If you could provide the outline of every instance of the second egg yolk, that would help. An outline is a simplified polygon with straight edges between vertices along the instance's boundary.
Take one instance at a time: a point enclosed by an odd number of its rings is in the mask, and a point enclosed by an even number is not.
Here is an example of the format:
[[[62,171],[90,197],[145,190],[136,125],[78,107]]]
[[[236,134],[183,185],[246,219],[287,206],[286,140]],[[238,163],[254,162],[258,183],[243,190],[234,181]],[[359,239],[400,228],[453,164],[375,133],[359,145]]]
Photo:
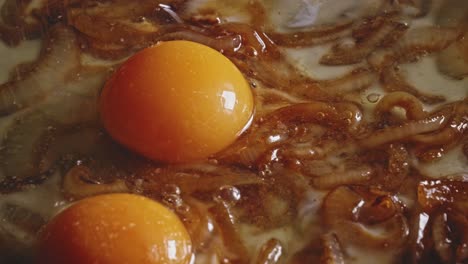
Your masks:
[[[104,125],[112,137],[129,148],[153,160],[169,162],[182,162],[202,159],[222,150],[234,141],[239,134],[245,129],[251,119],[253,110],[253,97],[249,86],[242,74],[231,61],[214,49],[197,43],[186,41],[168,41],[145,49],[133,56],[118,69],[107,83],[101,95],[100,104],[101,115]]]
[[[156,202],[142,196],[127,194],[107,194],[84,199],[72,205],[60,213],[49,222],[42,232],[39,240],[37,264],[116,264],[120,263],[137,264],[189,264],[192,257],[191,241],[189,235],[181,221],[173,212]]]

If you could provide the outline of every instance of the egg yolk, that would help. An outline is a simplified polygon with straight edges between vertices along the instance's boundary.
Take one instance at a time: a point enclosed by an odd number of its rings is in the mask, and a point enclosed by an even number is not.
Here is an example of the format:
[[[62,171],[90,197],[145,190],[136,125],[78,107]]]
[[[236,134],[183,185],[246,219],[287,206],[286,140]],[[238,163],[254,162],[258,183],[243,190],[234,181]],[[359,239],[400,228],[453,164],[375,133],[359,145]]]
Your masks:
[[[176,264],[189,263],[191,258],[191,240],[185,228],[177,216],[168,209],[156,202],[145,197],[129,194],[108,194],[85,199],[78,202],[63,211],[50,221],[41,234],[39,242],[38,259],[38,264],[83,264],[87,263],[112,264],[120,263],[137,264]]]
[[[106,84],[102,92],[100,102],[101,117],[106,128],[112,137],[129,148],[153,160],[169,162],[183,162],[205,158],[223,149],[233,142],[246,127],[251,119],[253,110],[253,97],[250,87],[241,73],[232,62],[216,50],[198,43],[187,41],[167,41],[144,49],[125,62],[114,74]]]

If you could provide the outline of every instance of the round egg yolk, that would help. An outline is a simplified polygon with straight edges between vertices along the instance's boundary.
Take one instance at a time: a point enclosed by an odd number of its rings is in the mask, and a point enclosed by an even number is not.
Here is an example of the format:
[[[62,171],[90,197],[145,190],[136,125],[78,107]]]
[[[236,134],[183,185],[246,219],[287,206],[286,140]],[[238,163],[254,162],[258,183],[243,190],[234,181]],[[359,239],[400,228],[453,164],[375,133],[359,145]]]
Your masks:
[[[191,258],[191,240],[185,228],[177,216],[168,209],[156,202],[145,197],[129,194],[110,194],[87,198],[76,203],[63,211],[50,221],[41,234],[39,242],[38,259],[38,264],[81,264],[88,263],[113,264],[117,263],[140,264],[176,264],[189,263]]]
[[[101,117],[107,130],[114,139],[131,149],[153,160],[169,162],[183,162],[205,158],[223,149],[233,142],[240,133],[248,126],[253,110],[253,97],[250,87],[241,73],[232,62],[216,50],[198,43],[187,41],[167,41],[144,49],[126,61],[114,74],[106,84],[102,92],[100,102]]]

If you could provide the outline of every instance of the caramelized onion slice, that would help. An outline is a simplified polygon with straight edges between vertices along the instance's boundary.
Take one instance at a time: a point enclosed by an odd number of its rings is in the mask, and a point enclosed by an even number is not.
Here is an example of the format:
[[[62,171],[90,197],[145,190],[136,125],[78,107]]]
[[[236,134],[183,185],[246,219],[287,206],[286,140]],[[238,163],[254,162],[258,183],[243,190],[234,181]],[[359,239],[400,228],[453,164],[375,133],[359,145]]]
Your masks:
[[[282,262],[284,258],[284,247],[281,242],[277,239],[273,238],[269,240],[261,247],[256,259],[255,263],[258,264],[275,264],[282,263]]]
[[[437,115],[429,117],[425,119],[416,121],[408,122],[402,125],[386,128],[375,132],[370,136],[365,139],[359,141],[358,145],[367,148],[372,148],[377,147],[381,145],[393,142],[406,139],[419,134],[427,133],[435,131],[441,128],[445,125],[447,121],[447,117],[442,113]]]
[[[446,48],[460,36],[461,32],[459,29],[450,27],[422,27],[420,28],[415,28],[410,30],[394,45],[391,48],[378,50],[370,55],[367,62],[374,68],[380,70],[391,66],[396,62],[402,63],[405,62],[410,62],[416,60],[420,56],[426,55],[432,53],[441,51]]]
[[[120,179],[118,179],[111,183],[90,183],[85,180],[92,178],[92,171],[85,166],[81,165],[77,165],[70,169],[65,175],[63,181],[63,189],[66,196],[71,197],[75,199],[81,199],[89,196],[108,193],[127,192],[129,190],[124,181]]]
[[[461,101],[456,103],[453,107],[453,116],[447,126],[441,130],[433,133],[427,134],[417,135],[412,137],[412,141],[423,144],[427,147],[428,146],[443,146],[448,149],[454,146],[463,136],[468,128],[468,121],[466,117],[468,114],[468,106],[465,101]]]
[[[49,35],[43,47],[42,53],[35,67],[20,80],[10,82],[0,86],[0,115],[9,114],[37,103],[45,99],[50,93],[56,89],[60,89],[64,81],[64,77],[72,70],[77,68],[79,64],[79,49],[77,46],[75,35],[71,29],[63,26],[55,26],[49,31]]]
[[[321,237],[322,242],[324,249],[323,255],[322,255],[321,259],[321,263],[330,264],[345,264],[345,259],[343,251],[341,246],[335,233],[327,233]]]
[[[432,212],[442,207],[457,208],[461,209],[461,211],[468,212],[468,182],[455,181],[445,180],[438,180],[436,181],[423,181],[418,185],[418,189],[417,193],[418,197],[418,202],[426,212]]]
[[[397,248],[404,244],[409,234],[408,224],[406,218],[397,210],[395,210],[395,202],[391,199],[387,200],[391,206],[385,206],[377,208],[379,210],[374,210],[369,214],[365,214],[365,206],[372,205],[382,196],[373,194],[367,190],[360,190],[359,193],[349,187],[341,186],[330,192],[325,199],[323,205],[323,218],[328,227],[335,233],[340,241],[345,245],[356,245],[371,248],[378,248],[383,246],[393,248]]]
[[[408,93],[404,92],[394,92],[384,96],[378,103],[374,111],[377,117],[383,117],[386,115],[391,115],[393,107],[400,107],[404,108],[407,120],[420,120],[426,117],[428,113],[424,111],[423,106],[420,100],[416,97]]]
[[[365,59],[369,54],[377,48],[377,46],[386,41],[387,37],[391,35],[396,31],[402,31],[406,30],[407,26],[406,25],[394,22],[384,22],[379,28],[375,29],[375,31],[365,38],[352,47],[348,48],[344,48],[336,47],[326,54],[320,59],[320,63],[326,65],[345,65],[358,63]]]

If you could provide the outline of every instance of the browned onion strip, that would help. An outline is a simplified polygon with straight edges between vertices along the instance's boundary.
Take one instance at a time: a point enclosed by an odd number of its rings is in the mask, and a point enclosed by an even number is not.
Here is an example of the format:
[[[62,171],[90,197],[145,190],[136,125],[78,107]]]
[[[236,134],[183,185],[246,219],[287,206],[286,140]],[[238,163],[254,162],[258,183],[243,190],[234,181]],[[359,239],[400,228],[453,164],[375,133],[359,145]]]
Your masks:
[[[382,26],[376,29],[376,31],[353,47],[349,48],[334,48],[326,54],[320,59],[320,63],[326,65],[345,65],[359,63],[364,59],[381,43],[386,40],[387,36],[391,35],[395,31],[401,31],[400,27],[407,28],[406,25],[394,22],[384,22]]]
[[[270,32],[266,34],[272,39],[274,43],[280,46],[293,47],[299,47],[315,45],[330,42],[336,40],[345,36],[351,35],[351,31],[352,21],[342,21],[337,24],[332,26],[322,26],[305,31],[301,31],[290,33],[284,33]]]
[[[364,224],[368,221],[360,222],[355,220],[359,218],[359,210],[367,203],[374,203],[373,199],[366,200],[366,199],[348,187],[343,186],[335,189],[328,194],[323,203],[323,219],[330,229],[334,231],[340,241],[347,245],[356,245],[373,248],[376,247],[378,248],[383,246],[393,248],[398,248],[405,242],[409,232],[407,221],[404,216],[397,212],[391,217],[386,220],[377,223],[369,224]],[[371,228],[382,228],[384,232],[379,235],[372,234]],[[379,219],[377,214],[375,219]]]
[[[238,228],[236,225],[235,218],[227,207],[218,203],[209,209],[209,213],[212,214],[218,226],[222,236],[223,240],[226,244],[229,243],[229,249],[235,256],[235,260],[240,263],[244,263],[248,262],[249,257],[248,252],[241,240],[239,236]]]
[[[408,120],[420,120],[426,117],[428,113],[424,111],[423,106],[421,102],[418,98],[411,94],[404,92],[392,92],[392,93],[385,95],[378,103],[374,111],[375,111],[376,116],[381,117],[385,115],[392,114],[391,110],[396,106],[404,108],[406,112],[406,116]]]
[[[448,27],[423,27],[421,28],[416,28],[409,31],[392,47],[389,49],[378,50],[370,55],[368,59],[369,64],[374,68],[380,70],[392,66],[396,62],[402,63],[403,62],[411,62],[418,58],[418,56],[425,55],[435,52],[439,52],[447,47],[452,43],[460,36],[461,32],[460,29]]]
[[[412,137],[412,141],[424,144],[427,146],[442,145],[447,145],[452,144],[458,141],[465,133],[468,128],[468,122],[467,118],[468,112],[468,107],[465,101],[463,101],[455,105],[453,112],[454,116],[448,125],[442,130],[435,133],[424,135],[417,135]]]
[[[220,35],[225,35],[228,33],[236,35],[240,35],[242,38],[242,48],[235,55],[242,54],[245,56],[252,57],[261,56],[264,58],[266,56],[272,59],[277,59],[281,56],[279,51],[267,34],[264,33],[248,25],[239,23],[224,23],[226,24],[221,24],[214,30]]]
[[[454,235],[456,241],[458,242],[455,249],[455,258],[456,262],[461,263],[468,261],[468,216],[467,218],[468,212],[468,207],[465,207],[464,210],[460,211],[451,212],[448,216],[451,223],[455,230],[451,233]]]
[[[372,168],[364,166],[363,168],[350,169],[343,172],[334,172],[330,174],[326,175],[319,176],[312,179],[312,185],[320,189],[330,189],[341,185],[356,184],[367,181],[371,178],[372,174]]]
[[[69,23],[82,33],[88,37],[106,43],[122,44],[128,46],[146,46],[154,37],[159,35],[159,28],[149,23],[135,23],[127,21],[112,20],[100,17],[91,16],[79,10],[74,9],[70,9],[68,15]]]
[[[436,116],[417,121],[409,122],[402,125],[401,126],[391,127],[374,132],[371,136],[358,142],[358,146],[365,148],[374,148],[384,144],[406,139],[412,136],[425,133],[431,132],[440,129],[446,122],[446,117],[443,115],[438,115]]]
[[[116,43],[108,43],[97,40],[84,36],[84,38],[86,45],[83,45],[89,53],[97,58],[101,58],[107,60],[115,60],[124,58],[130,56],[132,52],[130,48],[125,45]]]
[[[332,233],[328,233],[324,235],[322,235],[321,239],[323,246],[324,250],[323,254],[321,258],[321,263],[330,264],[345,264],[345,260],[342,248],[340,244],[336,235],[336,234]]]
[[[282,108],[276,111],[264,118],[265,122],[260,125],[266,127],[277,125],[276,124],[279,122],[286,124],[293,123],[304,123],[315,122],[321,124],[332,126],[348,126],[350,125],[346,119],[346,117],[343,118],[337,110],[335,106],[329,104],[316,101],[316,102],[301,103]]]
[[[15,46],[19,45],[20,42],[25,39],[25,37],[22,32],[13,27],[5,25],[0,23],[0,39],[6,43],[6,44],[11,46]]]
[[[390,144],[387,151],[388,155],[388,163],[387,167],[388,175],[384,175],[384,180],[386,189],[391,190],[398,189],[396,188],[400,187],[404,180],[408,175],[410,171],[410,157],[408,152],[406,148],[403,144],[397,144]]]
[[[257,175],[245,172],[243,173],[231,171],[227,171],[222,174],[213,174],[196,171],[186,171],[175,168],[170,168],[166,169],[158,170],[155,172],[152,170],[148,170],[138,173],[141,177],[147,180],[144,184],[146,189],[149,189],[155,191],[159,191],[167,184],[174,184],[178,186],[184,194],[191,194],[197,191],[207,192],[216,190],[225,185],[237,186],[250,185],[258,185],[264,183],[262,179],[257,176]]]
[[[128,192],[128,188],[123,180],[118,179],[111,183],[106,183],[100,184],[87,182],[84,180],[92,178],[92,174],[91,170],[87,167],[81,165],[77,165],[70,169],[65,175],[63,181],[63,189],[66,195],[75,199],[79,199],[94,195],[109,193]]]
[[[210,37],[194,31],[190,31],[186,30],[187,31],[178,31],[162,35],[162,36],[156,39],[156,41],[181,40],[188,40],[200,43],[213,48],[221,52],[233,53],[241,47],[242,38],[238,35],[228,36],[222,36],[215,38]]]
[[[451,240],[448,235],[448,231],[447,214],[440,213],[433,217],[432,230],[432,235],[435,249],[441,259],[445,263],[453,263],[453,259],[451,246],[449,241]]]
[[[275,264],[282,263],[284,258],[284,247],[281,242],[280,240],[274,238],[269,240],[264,244],[261,246],[260,251],[257,256],[255,263],[258,264]]]
[[[408,93],[413,95],[417,97],[422,101],[429,104],[433,104],[440,103],[446,101],[444,96],[429,94],[420,91],[416,88],[407,82],[397,67],[388,67],[383,70],[380,78],[384,89],[390,92],[397,92],[399,91]]]
[[[452,208],[461,207],[462,211],[468,210],[468,182],[464,181],[450,180],[441,180],[439,181],[424,181],[419,184],[417,189],[418,201],[424,210],[425,211],[430,213],[433,212],[439,208]]]
[[[320,84],[323,89],[333,94],[340,95],[348,93],[362,90],[367,88],[375,82],[376,78],[375,74],[371,70],[361,68],[353,71],[350,73],[340,78],[332,80],[322,81]]]
[[[79,50],[77,46],[75,35],[71,29],[63,26],[55,26],[49,32],[49,37],[44,45],[42,53],[34,69],[24,76],[22,80],[10,82],[0,86],[0,115],[4,115],[26,108],[43,100],[55,89],[60,88],[64,81],[64,77],[72,70],[77,68],[79,64]]]

